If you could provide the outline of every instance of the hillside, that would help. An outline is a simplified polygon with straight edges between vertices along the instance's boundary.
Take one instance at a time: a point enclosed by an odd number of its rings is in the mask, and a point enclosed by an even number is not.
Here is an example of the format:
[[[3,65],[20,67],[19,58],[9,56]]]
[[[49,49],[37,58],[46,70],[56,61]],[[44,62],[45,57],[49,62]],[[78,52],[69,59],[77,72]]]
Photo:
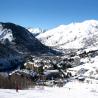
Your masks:
[[[83,49],[85,48],[94,47],[98,46],[98,21],[96,20],[86,20],[86,21],[79,23],[72,23],[68,25],[61,25],[53,29],[46,31],[46,32],[39,35],[37,37],[42,43],[48,46],[55,47],[59,49],[79,49],[83,48]]]
[[[33,54],[37,54],[35,53],[39,54],[43,53],[47,53],[52,49],[50,49],[46,46],[42,44],[39,40],[34,37],[33,34],[31,34],[28,30],[21,26],[11,23],[0,23],[1,24],[0,27],[0,40],[2,44],[9,45],[9,47],[13,48],[15,50],[24,54],[25,53],[29,53],[31,52]]]
[[[33,34],[31,34],[28,30],[21,26],[11,23],[2,23],[1,21],[0,26],[0,71],[6,71],[10,69],[11,70],[16,68],[20,66],[23,66],[25,59],[25,57],[32,55],[47,55],[56,54],[56,51],[55,51],[44,45],[36,38],[35,38]]]

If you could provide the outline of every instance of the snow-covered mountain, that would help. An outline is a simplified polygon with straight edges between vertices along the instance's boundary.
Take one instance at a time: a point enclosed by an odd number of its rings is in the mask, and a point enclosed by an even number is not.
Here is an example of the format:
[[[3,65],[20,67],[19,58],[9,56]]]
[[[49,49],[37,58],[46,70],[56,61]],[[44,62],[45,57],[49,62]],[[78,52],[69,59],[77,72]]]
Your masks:
[[[96,20],[89,20],[79,23],[72,23],[68,25],[61,25],[53,29],[46,31],[46,32],[39,35],[37,37],[42,43],[48,46],[57,47],[55,48],[64,49],[74,48],[76,49],[85,48],[98,46],[98,21]]]
[[[61,88],[60,84],[62,84],[62,80],[64,77],[59,79],[53,80],[53,75],[52,77],[52,81],[47,81],[45,80],[47,84],[52,84],[51,87],[45,86],[44,80],[43,82],[44,86],[40,85],[39,87],[38,85],[32,88],[32,85],[28,87],[30,87],[30,89],[28,88],[24,90],[22,89],[23,90],[18,90],[18,94],[15,90],[5,89],[0,89],[0,98],[4,98],[2,97],[8,98],[13,96],[13,98],[19,97],[28,98],[26,97],[42,98],[54,98],[54,97],[58,98],[62,97],[63,98],[83,98],[87,97],[92,98],[98,98],[98,40],[98,21],[94,20],[88,20],[90,21],[85,21],[81,23],[74,23],[67,25],[62,25],[58,27],[41,34],[37,36],[45,45],[56,47],[58,48],[72,50],[68,48],[74,48],[78,51],[74,54],[71,57],[69,53],[68,56],[65,55],[60,58],[59,56],[56,56],[57,58],[50,56],[46,57],[46,61],[45,62],[45,57],[41,56],[37,56],[37,58],[33,58],[33,62],[35,60],[36,64],[39,64],[38,61],[41,61],[42,65],[45,64],[45,69],[44,71],[47,75],[47,73],[55,71],[55,69],[61,68],[60,64],[61,65],[66,66],[68,63],[68,67],[70,64],[75,65],[74,62],[77,62],[77,66],[72,66],[72,68],[68,68],[66,71],[65,68],[60,70],[59,74],[66,73],[63,71],[69,72],[72,74],[68,79],[67,76],[64,80],[64,86],[62,87]],[[21,27],[14,24],[1,24],[0,27],[0,71],[5,70],[9,68],[9,70],[13,68],[13,64],[15,68],[17,64],[18,66],[17,60],[21,60],[19,59],[15,58],[20,56],[21,55],[16,52],[17,49],[20,54],[20,50],[23,49],[23,51],[21,52],[26,51],[27,48],[30,52],[32,49],[30,48],[34,48],[33,52],[35,49],[37,53],[41,49],[47,49],[40,43],[38,44],[38,40],[30,33],[24,28],[21,28]],[[33,71],[29,70],[25,69],[27,70],[16,70],[9,74],[10,75],[18,71],[23,73],[21,74],[16,75],[16,80],[18,75],[19,75],[22,79],[25,75],[24,76],[23,72],[26,73],[26,77],[29,74],[34,74]],[[33,81],[28,82],[29,78],[25,78],[25,82],[18,77],[18,78],[21,84],[15,80],[13,80],[12,85],[10,85],[10,88],[13,84],[16,88],[16,84],[15,86],[14,81],[18,84],[20,88],[18,89],[21,89],[22,81],[25,85],[29,85]],[[59,87],[56,87],[57,82],[58,84],[59,82]],[[29,62],[27,65],[30,63],[30,65],[35,63]],[[79,49],[82,48],[80,52],[76,49]],[[54,60],[49,64],[49,66],[47,66],[50,61]],[[4,82],[0,82],[1,86]],[[6,80],[11,80],[11,75],[9,79]],[[41,46],[37,48],[37,45]],[[53,65],[51,68],[50,65],[51,64]],[[54,87],[53,83],[56,83]],[[32,46],[31,42],[32,43],[34,44]],[[7,84],[7,82],[3,84]],[[3,73],[0,74],[4,75]],[[56,65],[58,66],[54,66],[54,65]],[[56,62],[57,59],[57,64]],[[7,65],[5,66],[2,65]]]
[[[29,32],[28,30],[21,26],[11,23],[0,23],[0,71],[7,71],[8,69],[12,69],[11,70],[18,67],[19,65],[23,65],[24,60],[25,56],[36,55],[38,55],[47,54],[47,55],[56,53],[55,51],[44,45],[37,39],[36,39],[34,35]],[[22,58],[22,62],[21,60]]]
[[[27,28],[29,32],[31,32],[34,36],[38,36],[40,34],[45,32],[46,30],[39,28],[33,28],[29,27],[31,28]]]
[[[28,31],[28,30],[21,26],[11,23],[0,23],[0,41],[1,43],[10,47],[19,52],[24,54],[25,53],[29,52],[30,54],[30,52],[33,53],[38,53],[36,54],[41,53],[47,53],[51,51],[52,50],[48,47],[42,44],[39,40],[35,38],[35,36]]]

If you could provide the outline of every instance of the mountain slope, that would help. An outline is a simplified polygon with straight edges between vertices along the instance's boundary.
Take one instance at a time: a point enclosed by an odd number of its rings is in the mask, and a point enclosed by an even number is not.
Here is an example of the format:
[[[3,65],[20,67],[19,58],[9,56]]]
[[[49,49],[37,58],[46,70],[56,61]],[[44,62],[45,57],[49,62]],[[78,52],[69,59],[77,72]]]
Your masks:
[[[46,31],[46,32],[39,35],[37,37],[43,44],[54,47],[62,49],[66,49],[69,48],[67,49],[71,48],[71,49],[73,48],[78,49],[83,48],[94,47],[98,45],[98,21],[94,20],[89,20],[85,21],[81,23],[72,23],[68,25],[61,25],[56,28]]]
[[[4,71],[2,72],[7,71],[14,70],[16,68],[20,66],[22,66],[22,65],[24,61],[22,55],[21,55],[12,49],[11,49],[8,47],[0,43],[0,72]]]
[[[17,51],[17,52],[24,53],[22,54],[27,53],[37,54],[42,53],[40,54],[45,53],[46,53],[50,51],[52,51],[52,50],[48,48],[48,47],[44,45],[37,39],[32,35],[34,34],[31,34],[28,30],[21,26],[11,23],[0,23],[0,42],[5,45],[7,45],[11,48]]]
[[[55,51],[44,45],[37,39],[32,35],[34,34],[31,34],[28,30],[21,26],[11,23],[0,23],[0,72],[2,71],[6,71],[13,70],[19,67],[22,67],[24,63],[25,59],[25,57],[32,55],[45,55],[43,54],[47,55],[56,54],[56,51]]]

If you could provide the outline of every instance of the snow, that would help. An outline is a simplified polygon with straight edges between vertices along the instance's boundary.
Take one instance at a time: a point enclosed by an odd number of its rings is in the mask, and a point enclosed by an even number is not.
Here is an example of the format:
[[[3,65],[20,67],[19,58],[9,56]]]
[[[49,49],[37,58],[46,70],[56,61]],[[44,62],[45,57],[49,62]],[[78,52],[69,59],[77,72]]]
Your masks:
[[[42,31],[41,30],[40,28],[28,28],[29,31],[34,33],[38,33]]]
[[[41,33],[44,33],[46,30],[39,28],[35,28],[29,27],[31,28],[27,28],[29,32],[31,32],[33,35],[37,35]]]
[[[93,58],[92,57],[89,61],[89,58],[82,58],[81,61],[85,63],[82,65],[71,68],[68,70],[71,70],[71,72],[75,72],[75,75],[77,72],[77,77],[81,78],[81,76],[85,77],[86,78],[84,82],[78,81],[80,80],[75,79],[75,77],[73,77],[68,81],[70,82],[66,83],[63,87],[52,86],[54,87],[42,86],[38,86],[38,85],[33,88],[26,89],[24,90],[19,90],[17,93],[15,89],[0,89],[0,98],[11,98],[9,97],[16,98],[87,98],[85,97],[92,98],[98,98],[98,74],[96,70],[98,69],[98,56],[97,56]]]
[[[89,57],[85,58],[82,58],[80,62],[83,62],[83,64],[72,68],[70,68],[67,70],[71,72],[73,76],[80,77],[81,76],[87,78],[85,79],[93,79],[98,80],[98,56],[97,56],[93,58],[87,58]],[[93,80],[91,80],[91,81],[92,81]]]
[[[13,39],[12,31],[9,29],[7,30],[8,34],[7,34],[2,38],[5,39],[9,39],[10,43]]]
[[[7,39],[11,42],[13,40],[13,36],[12,31],[11,29],[6,29],[5,27],[5,30],[1,24],[0,25],[0,42],[2,40],[3,42],[6,38]]]
[[[40,86],[36,86],[33,88],[31,88],[23,90],[19,90],[17,93],[15,89],[0,89],[0,98],[11,98],[9,97],[16,98],[87,98],[85,97],[92,98],[98,98],[98,56],[96,56],[92,58],[90,57],[81,58],[80,61],[84,63],[80,65],[72,68],[69,68],[68,71],[71,72],[74,77],[72,77],[68,83],[67,83],[62,87],[53,86],[53,87]],[[62,25],[37,36],[43,43],[49,46],[57,46],[60,48],[83,48],[84,46],[86,47],[85,51],[88,52],[92,50],[98,50],[98,21],[94,20],[90,20],[80,23],[72,23],[68,25]],[[12,39],[12,35],[11,37],[12,31],[8,29],[6,29],[2,30],[2,25],[0,25],[0,41],[2,37],[4,39],[8,38],[10,42]],[[49,74],[51,72],[58,72],[55,70],[48,71],[48,69],[45,73],[45,74]],[[80,79],[84,77],[85,78],[84,82],[81,82],[78,79]],[[22,72],[24,72],[28,74],[30,72],[26,70],[22,70]],[[36,32],[38,31],[36,30],[35,30]],[[79,61],[78,59],[77,61]],[[31,63],[30,61],[29,63]],[[77,79],[75,78],[79,78]],[[32,75],[32,72],[31,73]]]
[[[98,98],[98,87],[97,89],[98,84],[91,84],[79,82],[75,80],[75,81],[70,82],[63,87],[38,87],[37,85],[37,87],[26,90],[19,90],[19,92],[15,92],[17,91],[13,89],[14,90],[6,89],[0,89],[0,98],[12,98],[10,97],[15,98],[87,98],[85,97],[92,98]]]
[[[57,70],[47,70],[43,73],[46,75],[53,73],[59,73],[59,71]]]
[[[39,34],[37,37],[40,41],[41,40],[42,43],[48,46],[54,46],[58,48],[64,49],[73,48],[77,49],[81,48],[95,46],[95,48],[98,44],[98,21],[96,20],[89,20],[85,21],[81,23],[72,23],[68,25],[61,25],[53,29],[49,30],[44,33]]]
[[[62,87],[52,86],[54,87],[42,86],[38,86],[38,85],[33,88],[26,89],[24,90],[19,90],[17,93],[15,89],[9,90],[11,89],[0,89],[0,98],[11,98],[9,97],[16,98],[87,98],[85,97],[92,98],[98,98],[98,69],[97,71],[98,67],[98,56],[97,56],[93,58],[92,57],[89,61],[89,58],[82,58],[81,61],[85,63],[82,65],[71,68],[68,70],[71,70],[71,72],[76,72],[74,73],[78,75],[76,77],[82,78],[85,77],[85,81],[84,82],[80,81],[74,77],[71,78],[68,83],[67,83]]]

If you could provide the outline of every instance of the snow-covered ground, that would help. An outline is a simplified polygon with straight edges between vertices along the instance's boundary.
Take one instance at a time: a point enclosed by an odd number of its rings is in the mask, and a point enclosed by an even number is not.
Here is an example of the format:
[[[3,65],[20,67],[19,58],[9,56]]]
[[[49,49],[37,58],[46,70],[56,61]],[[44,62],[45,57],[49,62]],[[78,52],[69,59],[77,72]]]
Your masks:
[[[98,98],[98,56],[97,56],[90,58],[92,57],[81,58],[81,62],[82,62],[84,63],[80,65],[69,69],[69,71],[70,71],[76,75],[76,77],[80,77],[81,76],[85,78],[85,80],[86,81],[82,82],[77,79],[75,79],[75,76],[70,79],[70,82],[66,83],[63,87],[56,87],[58,86],[50,87],[40,87],[36,86],[35,88],[32,88],[24,90],[19,90],[19,92],[15,92],[17,91],[14,89],[13,90],[7,89],[0,89],[0,98],[12,98],[10,97],[15,98],[87,98],[85,97],[92,98]]]
[[[82,76],[86,78],[87,80],[87,78],[91,78],[97,80],[98,82],[98,56],[97,56],[93,58],[86,57],[88,58],[83,58],[82,57],[81,62],[83,62],[83,64],[72,68],[67,69],[74,75],[72,76],[76,75],[76,77]]]
[[[82,83],[75,80],[66,84],[65,85],[64,87],[48,87],[40,88],[42,87],[37,87],[27,90],[19,90],[19,92],[16,92],[16,90],[2,89],[0,89],[0,98],[88,98],[86,97],[91,98],[98,98],[98,87],[97,89],[98,84],[92,84]]]

